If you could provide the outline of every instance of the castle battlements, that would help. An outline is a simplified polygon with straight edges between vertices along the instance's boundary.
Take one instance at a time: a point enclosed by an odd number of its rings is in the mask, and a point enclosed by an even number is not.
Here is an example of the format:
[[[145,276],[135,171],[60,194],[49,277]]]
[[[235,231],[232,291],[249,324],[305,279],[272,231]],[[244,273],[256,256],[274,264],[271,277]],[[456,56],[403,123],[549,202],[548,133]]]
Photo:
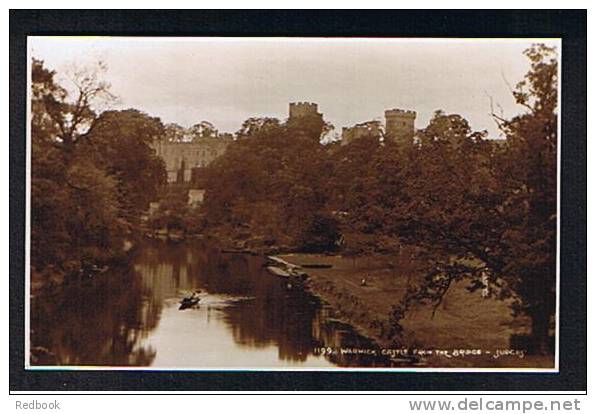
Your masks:
[[[389,109],[385,110],[385,117],[398,117],[411,118],[415,118],[417,114],[416,111],[410,110],[406,110],[395,108],[393,109]]]
[[[289,118],[298,118],[310,116],[323,116],[318,113],[318,104],[311,102],[292,102],[289,106]]]
[[[316,109],[317,109],[318,105],[317,103],[304,101],[297,101],[299,102],[294,102],[290,103],[290,107],[310,107]]]

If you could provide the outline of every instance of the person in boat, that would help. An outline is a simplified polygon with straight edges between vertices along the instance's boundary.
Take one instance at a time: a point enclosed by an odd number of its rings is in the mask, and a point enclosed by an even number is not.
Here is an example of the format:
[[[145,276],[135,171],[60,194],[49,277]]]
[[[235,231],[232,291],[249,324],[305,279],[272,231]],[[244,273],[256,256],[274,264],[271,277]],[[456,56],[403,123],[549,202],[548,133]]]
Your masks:
[[[186,297],[181,300],[179,310],[183,310],[189,308],[190,308],[198,304],[200,300],[199,295],[199,291],[194,291],[190,297]]]
[[[186,297],[182,299],[181,303],[188,304],[196,303],[199,302],[200,298],[199,297],[200,290],[196,290],[198,291],[194,291],[190,297]]]

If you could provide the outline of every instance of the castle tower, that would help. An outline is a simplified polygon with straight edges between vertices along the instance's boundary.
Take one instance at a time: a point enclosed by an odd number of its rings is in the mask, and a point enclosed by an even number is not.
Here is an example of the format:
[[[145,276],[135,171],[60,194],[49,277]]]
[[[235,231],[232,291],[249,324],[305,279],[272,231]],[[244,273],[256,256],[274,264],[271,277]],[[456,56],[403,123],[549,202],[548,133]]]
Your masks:
[[[295,120],[299,118],[309,117],[313,117],[322,118],[323,115],[318,112],[318,106],[316,103],[306,102],[294,102],[289,105],[289,120]]]
[[[387,138],[400,142],[409,141],[413,139],[415,131],[415,123],[416,113],[415,111],[396,109],[390,109],[385,111],[385,117],[386,121],[385,128],[385,134]]]

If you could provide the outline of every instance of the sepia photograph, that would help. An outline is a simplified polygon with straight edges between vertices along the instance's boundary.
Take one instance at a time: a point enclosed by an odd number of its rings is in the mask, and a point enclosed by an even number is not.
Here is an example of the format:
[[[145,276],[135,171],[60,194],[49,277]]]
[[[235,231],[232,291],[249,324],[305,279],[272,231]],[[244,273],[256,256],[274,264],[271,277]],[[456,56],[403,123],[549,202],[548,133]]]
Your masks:
[[[28,36],[27,196],[25,294],[25,367],[29,370],[66,369],[130,370],[453,371],[559,372],[559,202],[561,38],[499,38]]]

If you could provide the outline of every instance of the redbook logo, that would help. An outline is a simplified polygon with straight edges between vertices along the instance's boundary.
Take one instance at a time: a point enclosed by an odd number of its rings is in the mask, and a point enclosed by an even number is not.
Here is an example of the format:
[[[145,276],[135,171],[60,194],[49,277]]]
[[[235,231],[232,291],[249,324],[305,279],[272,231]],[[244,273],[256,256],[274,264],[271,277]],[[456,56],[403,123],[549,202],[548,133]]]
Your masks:
[[[28,401],[20,401],[16,400],[16,409],[19,410],[61,410],[60,403],[56,400],[49,402],[44,402],[36,400]]]

